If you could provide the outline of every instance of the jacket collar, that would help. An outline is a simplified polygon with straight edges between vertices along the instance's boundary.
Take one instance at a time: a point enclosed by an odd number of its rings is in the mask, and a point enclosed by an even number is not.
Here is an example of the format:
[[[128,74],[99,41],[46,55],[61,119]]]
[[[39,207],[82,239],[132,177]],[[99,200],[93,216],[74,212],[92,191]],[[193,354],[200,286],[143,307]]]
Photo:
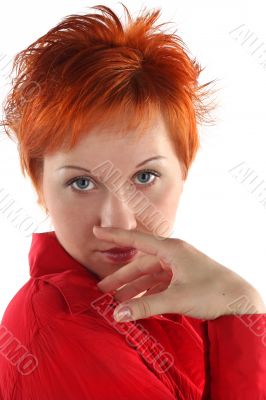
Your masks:
[[[96,274],[89,270],[70,255],[62,246],[58,240],[54,230],[50,232],[32,233],[32,241],[28,257],[31,277],[36,279],[40,279],[54,285],[62,294],[68,306],[70,313],[79,313],[89,309],[92,301],[105,296],[109,303],[111,296],[101,292],[97,285],[100,279]],[[119,304],[114,300],[114,304]]]

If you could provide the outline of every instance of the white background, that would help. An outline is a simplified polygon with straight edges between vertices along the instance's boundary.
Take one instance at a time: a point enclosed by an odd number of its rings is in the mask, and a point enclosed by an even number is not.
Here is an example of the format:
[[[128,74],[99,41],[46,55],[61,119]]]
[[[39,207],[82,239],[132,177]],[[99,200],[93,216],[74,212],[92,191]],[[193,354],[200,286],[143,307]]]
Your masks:
[[[266,301],[265,271],[266,267],[266,164],[265,160],[266,130],[265,114],[266,62],[266,38],[264,1],[245,2],[238,0],[230,3],[207,0],[193,0],[179,1],[174,4],[172,0],[165,0],[162,6],[160,1],[124,1],[134,17],[145,4],[149,8],[162,8],[161,22],[173,21],[167,29],[181,36],[192,53],[205,69],[201,76],[202,83],[218,78],[219,91],[215,98],[219,104],[214,116],[217,122],[215,126],[200,126],[201,148],[190,171],[180,202],[176,220],[174,237],[179,237],[193,245],[212,258],[238,273],[256,287]],[[0,318],[13,295],[29,278],[28,256],[32,232],[42,232],[54,229],[36,204],[37,197],[28,179],[23,178],[20,168],[16,144],[0,133]],[[67,15],[91,12],[90,7],[99,4],[110,6],[124,19],[123,6],[114,1],[97,2],[76,0],[50,2],[18,1],[1,2],[0,14],[0,100],[3,101],[9,87],[8,75],[11,70],[11,61],[14,55],[45,33]],[[22,210],[27,220],[19,229],[8,214],[2,210],[8,199],[13,202],[12,210]],[[235,168],[242,163],[244,169]]]

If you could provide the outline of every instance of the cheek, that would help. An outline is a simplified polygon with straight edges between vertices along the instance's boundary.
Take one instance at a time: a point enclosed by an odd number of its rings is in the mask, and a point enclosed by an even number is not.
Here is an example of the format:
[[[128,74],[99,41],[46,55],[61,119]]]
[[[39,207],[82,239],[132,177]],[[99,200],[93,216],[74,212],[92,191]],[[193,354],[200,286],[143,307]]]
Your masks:
[[[162,211],[166,215],[172,215],[176,212],[182,191],[183,187],[181,184],[171,181],[164,189],[160,194],[160,196],[158,197],[156,202],[154,202],[155,206]]]
[[[51,181],[47,179],[44,183],[44,191],[45,197],[50,213],[61,215],[65,215],[70,213],[74,213],[78,208],[78,202],[74,202],[74,198],[69,191],[72,189],[64,187],[62,182]]]
[[[51,211],[50,216],[52,223],[56,231],[59,231],[71,238],[75,237],[75,240],[79,243],[83,243],[84,239],[86,241],[88,237],[88,232],[91,232],[91,235],[93,235],[92,230],[94,225],[97,225],[97,221],[95,220],[95,216],[90,207],[86,207],[82,211],[80,207],[73,206],[70,208],[65,206],[63,207],[53,207]]]
[[[173,186],[164,192],[166,193],[157,200],[159,201],[154,202],[155,211],[158,210],[160,216],[159,221],[164,221],[159,223],[157,233],[158,235],[166,237],[171,237],[172,231],[175,221],[176,214],[180,198],[181,192],[180,187],[173,187]]]
[[[160,203],[155,204],[155,209],[159,210],[160,216],[159,220],[165,220],[167,221],[169,226],[171,226],[174,222],[176,212],[177,208],[178,199],[176,198],[174,199],[168,196],[165,196],[164,199],[159,202]]]

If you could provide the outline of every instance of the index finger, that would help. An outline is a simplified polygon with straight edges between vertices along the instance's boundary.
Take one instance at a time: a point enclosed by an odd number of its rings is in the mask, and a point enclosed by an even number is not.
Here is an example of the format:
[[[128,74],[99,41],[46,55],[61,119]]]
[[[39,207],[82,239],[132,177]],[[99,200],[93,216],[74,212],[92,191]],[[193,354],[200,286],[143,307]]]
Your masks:
[[[126,230],[118,228],[108,227],[103,227],[93,226],[93,233],[98,237],[116,244],[122,246],[133,247],[146,253],[152,255],[159,257],[167,257],[168,250],[167,245],[169,238],[161,238],[165,241],[158,240],[154,237],[149,234],[143,232],[137,231]]]
[[[115,290],[128,283],[144,275],[156,273],[162,271],[162,268],[158,260],[150,256],[143,256],[139,259],[135,260],[128,264],[122,267],[118,270],[102,279],[97,285],[100,289],[104,291],[108,291]]]

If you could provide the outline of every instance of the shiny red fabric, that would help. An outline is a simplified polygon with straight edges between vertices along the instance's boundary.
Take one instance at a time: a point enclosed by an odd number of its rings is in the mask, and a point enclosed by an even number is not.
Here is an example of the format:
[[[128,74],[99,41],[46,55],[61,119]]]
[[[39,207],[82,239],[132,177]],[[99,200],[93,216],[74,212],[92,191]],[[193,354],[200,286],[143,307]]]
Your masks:
[[[175,314],[158,315],[132,322],[118,323],[113,318],[113,309],[117,303],[110,294],[103,294],[95,285],[100,279],[66,252],[53,232],[32,233],[32,241],[29,254],[30,278],[11,300],[3,316],[0,327],[0,399],[7,400],[137,400],[151,399],[156,400],[225,400],[266,400],[266,314],[225,315],[213,320],[203,320]]]

